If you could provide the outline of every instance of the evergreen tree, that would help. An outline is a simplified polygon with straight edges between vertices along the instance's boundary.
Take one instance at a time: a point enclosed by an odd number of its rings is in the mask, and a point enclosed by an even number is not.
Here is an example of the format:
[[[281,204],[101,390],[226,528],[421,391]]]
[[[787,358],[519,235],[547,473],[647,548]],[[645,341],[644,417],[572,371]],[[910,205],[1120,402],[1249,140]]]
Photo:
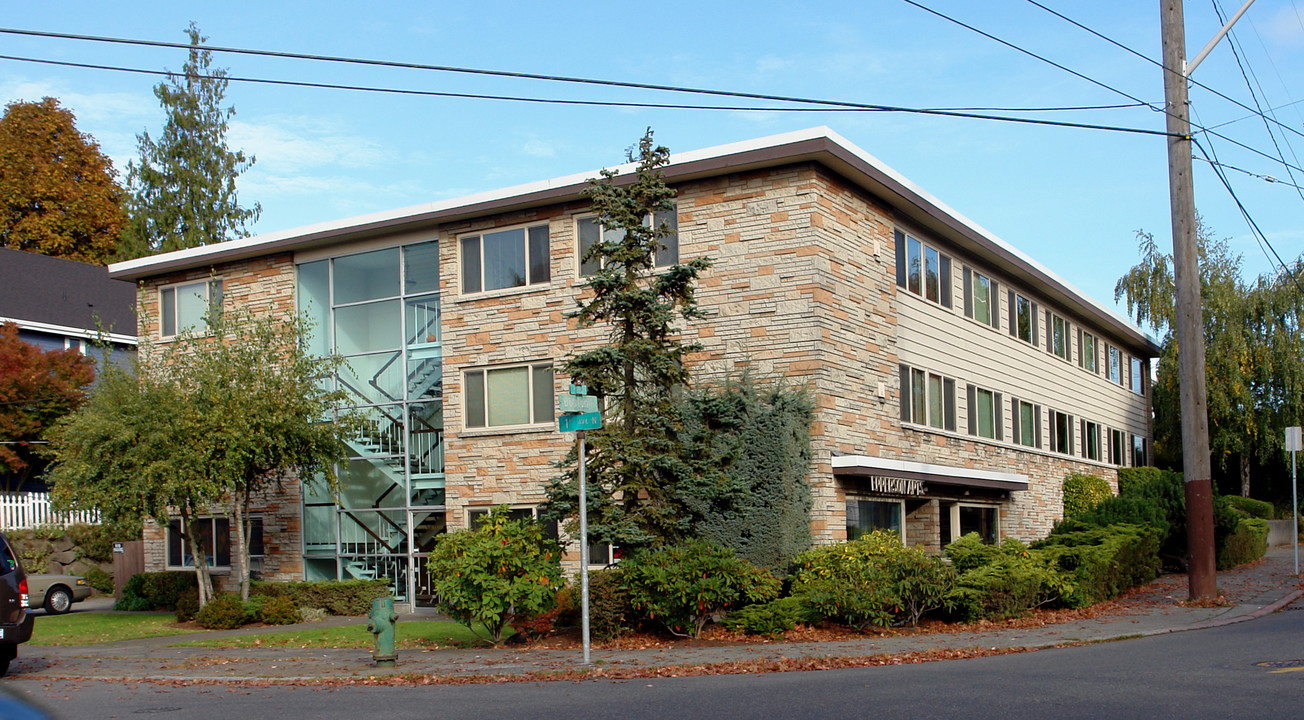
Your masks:
[[[586,253],[581,261],[598,267],[585,284],[588,292],[571,315],[581,328],[604,325],[609,331],[606,345],[570,357],[562,364],[565,374],[605,401],[604,428],[588,433],[587,480],[590,536],[594,540],[626,545],[642,545],[679,539],[689,530],[689,521],[675,488],[691,476],[692,468],[683,460],[676,396],[689,381],[683,358],[698,346],[681,342],[677,322],[701,317],[694,298],[694,281],[711,263],[703,257],[654,272],[656,254],[672,231],[666,224],[651,222],[658,211],[672,211],[675,191],[667,186],[659,169],[669,163],[669,149],[654,144],[650,128],[627,158],[639,164],[632,182],[617,183],[617,171],[603,170],[601,179],[592,179],[585,193],[606,232]],[[558,519],[577,517],[578,481],[574,451],[563,476],[553,480],[548,489],[549,515]]]
[[[10,102],[0,120],[0,246],[90,263],[105,264],[112,258],[126,220],[124,191],[116,183],[114,169],[93,138],[77,130],[72,112],[60,106],[56,99],[47,97],[38,102]]]
[[[190,41],[189,57],[179,74],[171,74],[153,90],[167,116],[162,134],[156,141],[147,131],[138,136],[139,162],[129,164],[127,177],[130,196],[130,222],[119,249],[119,260],[199,246],[247,236],[246,224],[257,220],[261,207],[241,208],[237,198],[236,178],[254,163],[254,157],[229,150],[226,143],[228,120],[235,115],[234,107],[222,107],[227,82],[225,69],[211,67],[211,52],[201,48],[206,39],[192,22],[187,31]]]

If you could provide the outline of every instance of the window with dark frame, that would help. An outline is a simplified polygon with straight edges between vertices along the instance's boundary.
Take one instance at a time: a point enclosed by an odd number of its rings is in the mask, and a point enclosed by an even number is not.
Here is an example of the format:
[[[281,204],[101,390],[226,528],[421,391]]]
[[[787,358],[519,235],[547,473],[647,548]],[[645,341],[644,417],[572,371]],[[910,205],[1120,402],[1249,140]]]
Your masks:
[[[468,370],[464,372],[465,426],[469,429],[534,425],[553,422],[555,417],[554,408],[553,372],[551,363],[528,364]]]
[[[920,240],[899,230],[895,230],[895,237],[897,285],[909,292],[947,308],[952,308],[952,260],[951,256]]]
[[[1059,453],[1072,455],[1074,453],[1073,432],[1073,416],[1065,413],[1049,410],[1048,419],[1050,431],[1051,450]]]
[[[937,374],[902,364],[899,368],[900,373],[901,419],[905,422],[910,422],[950,431],[956,431],[955,380]]]
[[[964,310],[966,316],[995,329],[1000,326],[998,306],[999,290],[996,281],[966,266],[962,271]]]
[[[1037,303],[1011,289],[1007,291],[1008,299],[1008,307],[1009,335],[1034,345],[1038,345],[1038,333],[1036,320],[1037,310]]]
[[[617,229],[609,229],[601,225],[597,217],[587,217],[576,220],[580,274],[581,278],[591,276],[601,268],[601,259],[585,259],[591,249],[601,239],[608,242],[616,242],[623,238],[623,233]],[[657,268],[669,267],[679,262],[679,247],[677,229],[677,210],[673,208],[669,210],[657,211],[652,217],[656,227],[665,226],[670,234],[658,239],[662,246],[655,253],[653,266]],[[644,225],[649,221],[645,217]]]
[[[186,331],[199,328],[210,310],[220,310],[223,296],[223,281],[217,277],[193,282],[163,287],[159,289],[160,312],[160,337],[165,338],[173,337]]]
[[[968,435],[1003,441],[1002,394],[970,384],[966,388],[968,415]]]
[[[1041,412],[1040,406],[1015,398],[1011,398],[1012,422],[1012,441],[1016,444],[1039,449],[1042,443],[1041,434],[1041,428],[1039,420]]]
[[[519,227],[485,232],[460,237],[462,280],[462,294],[474,294],[550,282],[549,227],[544,224],[527,227]]]

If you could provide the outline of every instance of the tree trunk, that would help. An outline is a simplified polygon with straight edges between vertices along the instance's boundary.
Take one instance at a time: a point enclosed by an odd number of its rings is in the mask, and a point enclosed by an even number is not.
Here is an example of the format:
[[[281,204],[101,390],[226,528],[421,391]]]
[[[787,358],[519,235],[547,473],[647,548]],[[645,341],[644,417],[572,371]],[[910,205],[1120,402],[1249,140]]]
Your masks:
[[[1250,497],[1251,471],[1251,465],[1249,456],[1247,452],[1240,453],[1240,469],[1241,495],[1245,497]]]
[[[249,597],[249,583],[248,560],[246,553],[246,532],[245,521],[246,515],[241,501],[237,500],[232,505],[233,524],[235,531],[236,546],[235,550],[234,567],[239,587],[240,596],[242,601],[247,601]]]
[[[195,565],[197,579],[200,608],[204,606],[215,595],[206,555],[206,548],[202,547],[198,527],[192,513],[183,507],[181,513],[183,523],[186,529],[186,535]]]

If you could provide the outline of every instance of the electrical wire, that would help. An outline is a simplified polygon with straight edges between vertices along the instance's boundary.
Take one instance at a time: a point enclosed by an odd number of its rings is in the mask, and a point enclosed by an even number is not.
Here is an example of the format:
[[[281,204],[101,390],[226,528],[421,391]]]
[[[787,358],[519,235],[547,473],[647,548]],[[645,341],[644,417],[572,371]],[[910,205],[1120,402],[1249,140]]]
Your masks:
[[[1303,187],[1275,177],[1257,173],[1223,162],[1215,160],[1211,161],[1201,156],[1193,156],[1194,159],[1198,159],[1213,165],[1215,164],[1223,168],[1239,172],[1248,176],[1263,180],[1268,183],[1285,185],[1290,187],[1299,188]]]
[[[1152,58],[1107,36],[1096,30],[1034,0],[1026,0],[1027,2],[1103,40],[1162,69],[1167,69],[1161,61]],[[1237,100],[1219,91],[1192,78],[1188,75],[1186,79],[1190,83],[1242,108],[1256,115],[1262,116],[1261,109],[1252,108]],[[1279,122],[1274,119],[1270,120],[1284,129],[1304,137],[1304,133]]]
[[[789,108],[769,106],[761,107],[688,105],[665,103],[645,103],[566,99],[418,90],[243,77],[224,75],[220,78],[233,82],[425,96],[510,101],[549,104],[698,110],[764,112],[892,112],[1060,127],[1108,131],[1157,136],[1170,136],[1169,132],[1149,129],[1029,118],[1011,117],[953,110],[906,107],[835,101],[789,100],[793,102],[827,102],[838,107]],[[159,76],[176,76],[175,72],[107,65],[0,55],[0,60],[7,60],[61,66]]]
[[[730,97],[747,99],[853,108],[859,110],[885,108],[859,103],[812,98],[732,91],[533,73],[484,69],[291,52],[203,45],[204,51],[290,59],[466,74],[645,90]],[[171,42],[6,28],[0,28],[0,33],[37,37],[190,50],[193,46],[188,43]],[[951,109],[939,109],[939,112],[992,111],[1025,112],[1042,110],[1038,108],[955,108]],[[1085,106],[1071,109],[1099,109],[1131,106]],[[1137,104],[1147,106],[1151,104],[1132,97]],[[653,107],[679,107],[672,105],[649,105]]]
[[[1210,165],[1214,168],[1215,174],[1220,180],[1250,227],[1253,234],[1269,249],[1279,265],[1291,278],[1293,282],[1302,295],[1304,295],[1304,288],[1297,277],[1288,270],[1284,261],[1249,213],[1237,195],[1217,163],[1210,161]],[[1202,144],[1195,137],[1190,140],[1205,158],[1209,162],[1209,154],[1205,150]],[[1272,259],[1270,256],[1269,262],[1270,266]]]
[[[1295,184],[1296,179],[1285,159],[1284,154],[1278,142],[1268,117],[1264,114],[1257,96],[1262,93],[1262,87],[1252,69],[1247,72],[1246,63],[1241,60],[1243,51],[1240,47],[1239,41],[1234,32],[1229,31],[1228,35],[1230,48],[1259,115],[1264,121],[1265,128],[1283,165],[1287,165],[1287,173],[1290,177],[1291,184]],[[1211,0],[1220,22],[1226,22],[1221,8],[1215,0]],[[1297,190],[1300,198],[1304,202],[1304,190]],[[1293,149],[1291,148],[1292,156],[1298,161]],[[1259,92],[1255,93],[1255,85],[1259,85]],[[1250,75],[1254,75],[1254,84],[1250,79]],[[1287,148],[1291,147],[1287,141]]]
[[[927,7],[914,0],[902,0],[906,3],[992,40],[1023,54],[1027,55],[1105,89],[1135,101],[1145,102],[1126,92],[1080,73],[1035,53],[940,12]],[[1282,162],[1280,159],[1222,134],[1213,132],[1205,128],[1199,127],[1200,131],[1220,138],[1250,152],[1260,155],[1275,162]],[[1166,107],[1158,107],[1149,103],[1145,104],[1155,111],[1171,116]],[[1287,168],[1304,172],[1304,168],[1286,163]]]

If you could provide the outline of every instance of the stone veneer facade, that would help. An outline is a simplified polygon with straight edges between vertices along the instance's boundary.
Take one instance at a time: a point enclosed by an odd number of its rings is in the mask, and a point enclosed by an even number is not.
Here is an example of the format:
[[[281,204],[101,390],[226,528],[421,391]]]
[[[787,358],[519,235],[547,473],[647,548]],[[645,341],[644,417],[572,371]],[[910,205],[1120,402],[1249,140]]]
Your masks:
[[[809,386],[816,400],[810,480],[814,502],[810,524],[817,543],[846,539],[846,499],[866,495],[856,481],[834,478],[833,455],[857,455],[1018,474],[1030,480],[1028,491],[975,491],[975,497],[1000,507],[1000,536],[1029,540],[1044,536],[1062,514],[1061,479],[1074,471],[1102,475],[1116,486],[1117,472],[1105,463],[902,423],[899,419],[898,347],[901,295],[895,281],[895,209],[816,161],[805,161],[676,183],[680,258],[708,256],[715,262],[698,283],[698,302],[708,317],[684,327],[684,340],[701,342],[704,351],[690,359],[695,376],[706,381],[745,366]],[[589,212],[585,203],[570,201],[430,226],[420,231],[365,241],[367,249],[437,237],[440,256],[447,524],[451,530],[468,526],[468,509],[499,504],[530,506],[543,502],[546,482],[574,438],[551,427],[463,430],[462,371],[468,368],[546,360],[557,364],[570,353],[602,341],[602,328],[579,331],[566,317],[580,292],[575,219]],[[549,225],[551,283],[467,296],[460,294],[458,236],[467,232],[545,222]],[[158,286],[215,275],[224,279],[224,301],[279,314],[294,312],[295,292],[294,254],[283,253],[145,278],[147,320],[141,335],[158,337]],[[262,574],[266,579],[302,579],[299,484],[290,480],[282,497],[268,498],[262,511],[267,552]],[[907,499],[906,541],[938,551],[943,498]],[[160,529],[151,527],[146,537],[148,568],[161,570],[166,561]],[[1146,396],[1140,394],[1119,424],[1145,425]],[[363,246],[341,244],[330,252],[341,256]],[[557,375],[553,392],[565,392],[566,379]]]

